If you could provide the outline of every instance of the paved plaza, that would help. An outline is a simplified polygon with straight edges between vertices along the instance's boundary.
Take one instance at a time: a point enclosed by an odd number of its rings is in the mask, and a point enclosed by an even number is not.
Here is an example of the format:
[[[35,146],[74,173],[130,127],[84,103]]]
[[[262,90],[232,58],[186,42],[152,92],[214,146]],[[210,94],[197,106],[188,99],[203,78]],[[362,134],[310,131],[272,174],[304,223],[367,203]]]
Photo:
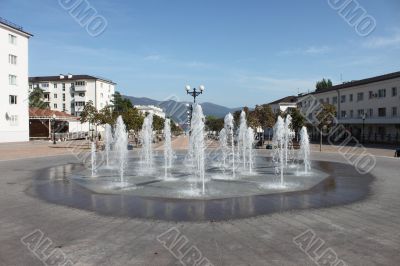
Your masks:
[[[394,158],[378,157],[376,166],[371,172],[376,178],[372,185],[370,195],[364,200],[347,205],[325,208],[289,211],[251,218],[216,222],[169,222],[108,216],[49,203],[35,197],[30,191],[33,179],[50,178],[71,174],[82,169],[81,163],[71,154],[15,160],[0,162],[0,225],[0,265],[43,265],[40,253],[58,252],[77,265],[182,265],[179,256],[175,257],[181,250],[169,251],[158,239],[162,240],[165,232],[179,232],[179,236],[184,236],[188,243],[181,249],[196,248],[200,251],[206,266],[208,261],[214,265],[316,265],[313,259],[313,254],[321,254],[328,250],[348,265],[397,265],[400,260],[400,190],[399,173],[400,161]],[[324,245],[309,252],[303,252],[293,239],[308,230],[312,233],[315,239],[320,239]],[[41,251],[31,252],[26,244],[27,239],[34,243],[36,239],[28,236],[38,230],[43,233],[42,240],[47,238],[52,242],[48,249],[44,243]],[[346,163],[341,155],[333,153],[317,153],[312,154],[314,160]]]

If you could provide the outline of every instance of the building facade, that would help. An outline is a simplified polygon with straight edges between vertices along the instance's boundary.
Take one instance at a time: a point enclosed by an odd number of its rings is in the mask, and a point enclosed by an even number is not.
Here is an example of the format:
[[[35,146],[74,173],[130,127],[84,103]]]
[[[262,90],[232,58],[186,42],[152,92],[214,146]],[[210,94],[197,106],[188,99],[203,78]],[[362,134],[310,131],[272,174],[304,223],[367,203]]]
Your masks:
[[[24,31],[23,28],[5,20],[0,17],[0,67],[1,71],[0,80],[0,142],[16,142],[29,140],[29,112],[28,89],[28,45],[29,39],[32,35]]]
[[[283,113],[291,109],[296,109],[297,107],[297,97],[295,96],[288,96],[270,103],[268,103],[272,110],[275,114]]]
[[[360,141],[383,143],[400,143],[400,72],[396,72],[362,80],[354,81],[334,86],[327,90],[300,96],[298,103],[299,107],[305,112],[314,104],[323,103],[328,103],[334,105],[336,109],[336,116],[338,123],[344,125],[347,130]]]
[[[150,114],[151,114],[155,115],[164,119],[166,118],[166,115],[162,108],[156,107],[158,106],[148,105],[135,105],[134,107],[140,111],[143,115]]]
[[[73,74],[63,75],[61,74],[57,76],[51,76],[29,77],[29,89],[31,92],[34,88],[38,87],[44,91],[45,98],[44,99],[45,102],[51,110],[65,112],[74,116],[79,116],[83,110],[84,107],[90,100],[98,111],[107,106],[111,107],[116,84],[110,80],[103,78],[87,75],[71,75]]]

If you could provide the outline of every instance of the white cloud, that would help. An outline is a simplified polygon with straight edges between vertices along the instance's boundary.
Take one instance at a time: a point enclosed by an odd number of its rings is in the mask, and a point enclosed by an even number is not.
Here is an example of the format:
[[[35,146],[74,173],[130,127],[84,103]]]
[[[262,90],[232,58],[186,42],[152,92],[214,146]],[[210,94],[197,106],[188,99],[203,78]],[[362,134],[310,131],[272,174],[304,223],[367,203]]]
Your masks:
[[[149,61],[158,61],[162,59],[163,58],[159,55],[155,54],[153,55],[149,55],[144,57],[144,60]]]
[[[368,48],[384,48],[391,47],[400,48],[400,30],[396,30],[391,36],[379,37],[372,37],[367,40],[363,45]]]
[[[325,54],[331,51],[332,49],[331,47],[327,46],[308,46],[310,47],[294,49],[290,50],[286,50],[279,52],[279,55],[314,55]]]

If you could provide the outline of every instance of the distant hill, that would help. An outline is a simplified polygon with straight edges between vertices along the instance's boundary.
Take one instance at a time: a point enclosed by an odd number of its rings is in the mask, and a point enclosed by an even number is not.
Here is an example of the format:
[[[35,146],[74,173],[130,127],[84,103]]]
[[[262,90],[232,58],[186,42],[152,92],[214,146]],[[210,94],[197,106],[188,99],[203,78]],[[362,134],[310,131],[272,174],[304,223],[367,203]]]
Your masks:
[[[141,97],[123,96],[123,97],[128,99],[135,105],[152,105],[157,106],[161,108],[166,112],[167,116],[171,117],[175,121],[181,124],[185,123],[187,116],[187,109],[186,104],[189,102],[182,102],[171,99],[164,101],[159,101],[145,97]],[[234,112],[242,108],[230,108],[212,103],[208,102],[204,102],[206,103],[201,103],[203,111],[206,116],[212,115],[221,118],[230,112]]]

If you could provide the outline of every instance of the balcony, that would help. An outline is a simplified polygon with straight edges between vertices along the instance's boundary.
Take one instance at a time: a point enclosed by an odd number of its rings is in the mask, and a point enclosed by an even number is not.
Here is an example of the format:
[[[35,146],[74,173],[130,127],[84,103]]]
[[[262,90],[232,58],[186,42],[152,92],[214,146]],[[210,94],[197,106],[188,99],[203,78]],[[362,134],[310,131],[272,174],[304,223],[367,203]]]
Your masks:
[[[71,87],[73,91],[78,92],[86,92],[87,90],[87,89],[86,85],[81,86],[81,85],[75,85]]]

